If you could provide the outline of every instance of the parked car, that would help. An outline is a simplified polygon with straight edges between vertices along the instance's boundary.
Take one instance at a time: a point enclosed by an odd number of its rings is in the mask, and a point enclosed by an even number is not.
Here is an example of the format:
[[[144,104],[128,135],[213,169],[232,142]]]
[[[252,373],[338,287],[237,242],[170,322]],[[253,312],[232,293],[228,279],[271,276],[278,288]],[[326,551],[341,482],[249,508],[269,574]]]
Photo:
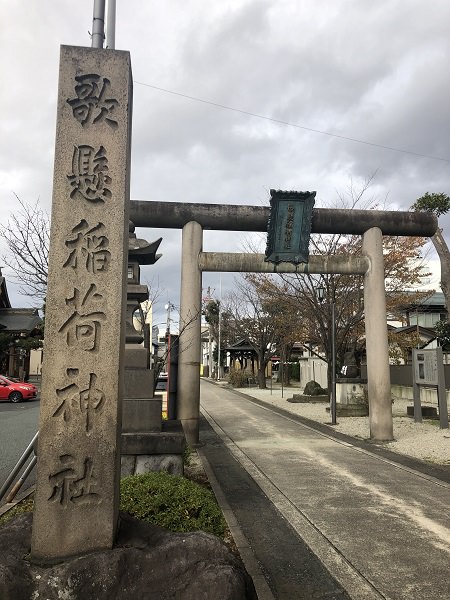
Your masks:
[[[38,390],[35,385],[19,381],[14,381],[4,376],[0,376],[0,401],[8,401],[16,403],[25,400],[36,399]]]

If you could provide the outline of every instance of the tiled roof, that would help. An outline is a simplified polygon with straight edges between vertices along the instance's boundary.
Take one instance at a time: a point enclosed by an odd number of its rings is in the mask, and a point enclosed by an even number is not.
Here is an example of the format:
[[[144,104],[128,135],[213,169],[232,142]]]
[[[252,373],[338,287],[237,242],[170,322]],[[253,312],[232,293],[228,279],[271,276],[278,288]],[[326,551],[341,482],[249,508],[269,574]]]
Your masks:
[[[15,309],[11,308],[0,309],[0,329],[4,332],[30,332],[32,331],[41,324],[42,320],[39,316],[37,309],[27,308],[19,308]]]

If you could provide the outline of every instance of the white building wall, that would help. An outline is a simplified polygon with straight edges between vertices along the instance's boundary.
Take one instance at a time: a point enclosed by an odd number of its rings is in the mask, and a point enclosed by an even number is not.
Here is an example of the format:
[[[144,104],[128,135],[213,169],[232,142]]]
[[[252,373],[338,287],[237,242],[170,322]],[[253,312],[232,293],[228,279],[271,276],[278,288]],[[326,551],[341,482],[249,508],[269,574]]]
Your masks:
[[[318,358],[311,357],[306,360],[300,360],[300,382],[303,387],[306,383],[312,380],[316,381],[322,388],[327,388],[327,363]]]
[[[40,376],[42,371],[43,352],[42,348],[35,350],[31,350],[30,355],[30,369],[29,376],[33,377]]]

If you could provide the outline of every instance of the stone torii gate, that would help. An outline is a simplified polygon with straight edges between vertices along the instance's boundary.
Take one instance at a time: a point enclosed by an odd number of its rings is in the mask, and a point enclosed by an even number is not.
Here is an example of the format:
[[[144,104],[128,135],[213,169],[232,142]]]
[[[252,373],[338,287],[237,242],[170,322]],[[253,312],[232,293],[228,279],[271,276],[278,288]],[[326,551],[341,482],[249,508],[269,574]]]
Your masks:
[[[308,263],[295,264],[287,263],[276,264],[265,262],[263,254],[219,253],[202,252],[203,229],[265,232],[270,214],[270,207],[143,201],[131,201],[130,218],[138,227],[182,228],[182,252],[180,324],[184,329],[179,341],[179,360],[177,414],[182,423],[188,444],[196,444],[199,440],[201,313],[202,271],[286,273],[340,273],[364,275],[364,294],[370,433],[371,440],[385,441],[393,439],[393,430],[384,281],[383,235],[414,236],[432,237],[437,228],[437,219],[431,214],[413,212],[313,209],[311,233],[328,233],[355,234],[363,236],[362,256],[356,257],[336,256],[332,257],[310,256]]]

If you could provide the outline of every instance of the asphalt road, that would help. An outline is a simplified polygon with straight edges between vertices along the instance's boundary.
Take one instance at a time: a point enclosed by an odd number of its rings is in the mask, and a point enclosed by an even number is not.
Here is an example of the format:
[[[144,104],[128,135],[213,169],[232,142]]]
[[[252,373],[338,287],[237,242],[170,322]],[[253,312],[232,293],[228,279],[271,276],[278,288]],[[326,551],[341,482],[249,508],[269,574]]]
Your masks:
[[[450,600],[448,569],[450,562],[450,485],[444,481],[318,431],[249,398],[202,381],[201,406],[208,425],[201,433],[201,452],[205,454],[241,528],[277,599],[336,598],[345,597],[344,589],[353,600]],[[325,568],[327,579],[305,550],[305,545]]]
[[[40,403],[38,399],[15,404],[4,401],[0,402],[0,488],[6,479],[38,429],[39,407]],[[33,484],[35,480],[33,472],[24,484],[23,490]]]

